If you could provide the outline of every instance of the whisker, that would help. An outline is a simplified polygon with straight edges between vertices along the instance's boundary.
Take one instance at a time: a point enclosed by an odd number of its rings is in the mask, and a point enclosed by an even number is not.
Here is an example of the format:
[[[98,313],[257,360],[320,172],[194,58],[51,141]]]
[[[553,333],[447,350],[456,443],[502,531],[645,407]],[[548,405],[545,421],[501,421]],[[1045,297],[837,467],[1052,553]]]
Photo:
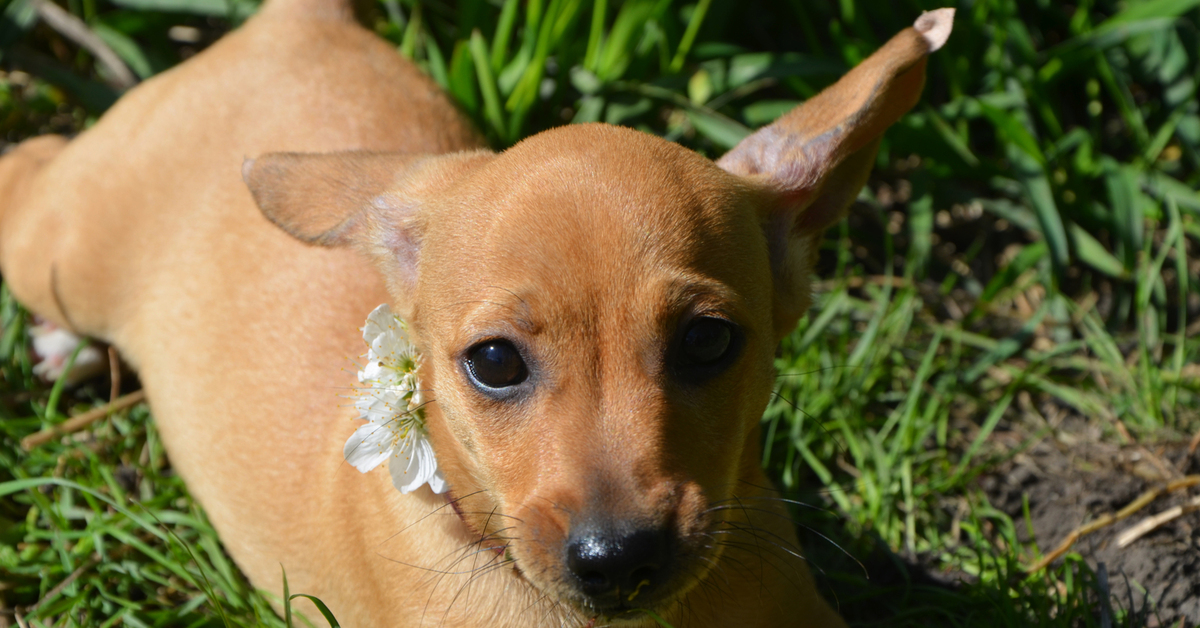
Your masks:
[[[754,501],[776,501],[823,512],[830,513],[834,512],[829,509],[819,505],[775,495],[757,495],[741,496],[735,495],[728,498],[712,502],[713,505],[737,500]],[[740,478],[737,481],[742,484],[770,493],[775,493],[779,491],[776,488],[771,486],[762,486]]]
[[[780,556],[770,553],[756,553],[759,565],[757,571],[761,588],[765,582],[764,567],[770,567],[783,577],[795,588],[800,588],[800,583],[793,578],[798,575],[795,566],[791,566],[790,573],[774,561],[783,560]],[[719,542],[724,546],[743,551],[749,551],[749,548],[760,549],[759,546],[745,542],[724,540]],[[742,565],[742,570],[750,570],[748,566]]]
[[[461,586],[449,603],[443,614],[443,625],[449,613],[465,591],[469,595],[469,591],[470,587],[476,580],[489,573],[514,562],[512,559],[507,559],[497,563],[486,565],[472,571],[466,582]]]
[[[472,574],[464,585],[451,601],[451,607],[457,601],[458,597],[464,593],[466,594],[467,603],[469,604],[470,586],[475,579],[478,572],[478,560],[479,552],[475,552],[472,558]],[[477,546],[482,547],[486,539],[490,536],[487,532],[492,517],[499,506],[495,506],[489,514],[482,527],[479,540],[475,542]],[[485,550],[491,551],[492,548],[488,547]],[[489,559],[489,562],[494,559]]]
[[[491,513],[484,511],[459,511],[464,515],[480,515],[487,514],[502,518],[511,519],[520,523],[526,523],[523,519],[514,516],[499,512]]]
[[[443,510],[464,499],[483,493],[484,491],[481,489],[462,496],[446,500],[446,503],[443,504],[409,524],[380,543],[382,545],[402,534],[412,527],[422,522],[426,519]]]
[[[808,371],[798,371],[782,373],[777,373],[775,378],[790,377],[797,377],[815,374],[838,369],[862,369],[862,365],[833,365],[816,368]]]
[[[798,526],[821,539],[836,549],[860,567],[864,577],[869,577],[868,571],[865,565],[839,544],[828,536],[813,527],[806,525],[798,524]]]
[[[494,557],[496,553],[492,547],[483,547],[482,543],[493,539],[490,534],[482,538],[459,547],[444,555],[440,560],[448,558],[451,554],[460,553],[461,555],[450,562],[447,566],[447,570],[453,569],[459,564],[467,559],[482,553],[491,553]],[[454,571],[445,571],[445,575],[461,575],[471,573],[472,570]],[[512,528],[506,528],[497,532],[505,531]],[[478,548],[473,551],[470,548]]]
[[[504,559],[489,548],[479,548],[478,541],[473,541],[449,553],[461,552],[461,555],[451,562],[447,569],[453,569],[464,561],[481,553],[486,553],[490,554],[488,562],[481,566],[473,565],[471,569],[466,570],[446,571],[437,576],[437,580],[431,589],[422,613],[422,624],[438,588],[446,576],[456,576],[467,575],[468,579],[464,586],[468,586],[481,572],[489,571],[496,567],[513,562],[509,559]],[[439,623],[444,624],[455,602],[462,593],[461,587],[447,607]],[[470,552],[472,547],[478,548]]]
[[[782,400],[797,412],[803,414],[805,418],[818,427],[826,437],[834,443],[839,455],[845,455],[845,449],[835,437],[834,433],[828,429],[812,415],[793,402],[785,396],[778,390],[772,390],[771,395]]]
[[[548,598],[549,594],[542,592],[539,596],[534,599],[534,601],[524,608],[521,613],[523,614],[529,610],[534,606],[540,603]]]
[[[794,520],[787,514],[774,511],[766,508],[750,507],[746,507],[729,504],[726,504],[706,509],[703,514],[711,514],[724,511],[742,511],[747,513],[747,520],[750,521],[749,512],[760,513],[778,518],[793,524]]]
[[[798,552],[798,548],[769,531],[757,528],[745,529],[747,528],[735,528],[724,530],[713,530],[709,534],[718,535],[735,535],[739,533],[758,532],[765,532],[781,539],[782,541],[776,541],[754,534],[756,542],[760,540],[770,545],[787,553],[800,560],[807,562],[807,558]],[[792,547],[787,546],[792,545]]]
[[[801,588],[801,582],[796,579],[799,574],[794,566],[789,570],[786,570],[774,561],[780,560],[780,557],[769,554],[760,554],[758,575],[759,573],[760,592],[765,586],[765,574],[762,569],[769,567],[775,571],[779,576],[783,578],[795,589]],[[786,609],[783,605],[783,600],[773,597],[772,596],[771,600],[779,610],[781,615],[786,614]],[[737,542],[723,541],[728,547],[732,547],[736,549],[742,549],[738,546],[745,545]]]

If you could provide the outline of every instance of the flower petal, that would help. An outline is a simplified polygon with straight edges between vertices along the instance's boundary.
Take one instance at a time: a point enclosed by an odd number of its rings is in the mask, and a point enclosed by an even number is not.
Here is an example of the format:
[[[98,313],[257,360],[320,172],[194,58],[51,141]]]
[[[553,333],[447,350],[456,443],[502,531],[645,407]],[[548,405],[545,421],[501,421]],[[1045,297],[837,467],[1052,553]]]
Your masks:
[[[423,398],[416,373],[419,363],[419,355],[409,339],[406,324],[393,314],[387,304],[382,304],[370,314],[363,329],[363,339],[369,346],[365,366],[357,373],[359,382],[367,386],[358,392],[354,405],[368,424],[360,427],[347,443],[344,452],[347,460],[364,472],[376,466],[385,459],[395,487],[403,493],[410,493],[428,482],[435,493],[446,492],[447,484],[438,468],[435,455],[424,431],[424,418],[419,408]]]
[[[384,366],[378,358],[369,356],[361,371],[358,372],[358,378],[360,383],[374,384],[373,383],[389,376],[390,372]]]
[[[387,303],[380,305],[369,314],[363,329],[363,338],[368,346],[372,346],[377,338],[384,333],[392,326],[394,326],[395,317],[392,313]]]
[[[369,348],[379,359],[394,367],[400,360],[411,357],[413,350],[412,343],[407,339],[407,334],[398,321],[394,321],[391,328],[385,330],[370,343]]]
[[[387,460],[390,455],[394,436],[392,432],[388,427],[373,422],[359,426],[347,441],[343,451],[344,459],[362,473],[368,472]]]
[[[394,454],[389,464],[389,469],[394,485],[402,494],[406,494],[419,488],[433,477],[437,471],[436,460],[431,447],[425,437],[415,432],[411,432],[407,444]]]
[[[449,489],[448,485],[440,469],[436,469],[433,476],[429,478],[428,483],[432,491],[436,494],[443,494]]]
[[[372,388],[361,391],[355,402],[355,407],[359,412],[361,417],[378,424],[390,423],[398,415],[404,413],[408,410],[408,402],[395,390],[388,388]]]

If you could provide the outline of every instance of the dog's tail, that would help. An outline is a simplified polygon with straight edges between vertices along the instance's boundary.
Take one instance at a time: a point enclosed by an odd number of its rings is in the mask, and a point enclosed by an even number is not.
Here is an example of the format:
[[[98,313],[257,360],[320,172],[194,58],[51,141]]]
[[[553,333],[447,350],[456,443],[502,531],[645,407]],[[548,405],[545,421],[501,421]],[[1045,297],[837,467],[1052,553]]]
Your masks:
[[[6,151],[0,159],[0,272],[9,290],[30,309],[46,315],[61,324],[64,320],[47,285],[46,273],[53,274],[45,259],[62,239],[62,225],[56,214],[31,205],[31,193],[39,174],[68,144],[68,139],[58,135],[47,135],[29,139]]]
[[[67,139],[57,135],[46,135],[27,140],[6,150],[0,160],[0,243],[4,239],[6,219],[13,208],[22,203],[35,174],[67,145]]]

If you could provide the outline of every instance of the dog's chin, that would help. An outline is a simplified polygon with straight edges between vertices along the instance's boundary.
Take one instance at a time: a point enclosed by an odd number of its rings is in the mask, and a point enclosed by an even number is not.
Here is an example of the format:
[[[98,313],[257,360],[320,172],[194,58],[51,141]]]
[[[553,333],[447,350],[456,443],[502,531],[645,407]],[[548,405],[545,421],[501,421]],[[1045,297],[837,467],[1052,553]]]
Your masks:
[[[644,624],[650,616],[647,611],[660,615],[665,614],[665,610],[672,606],[672,601],[677,597],[673,596],[667,599],[648,600],[635,602],[629,602],[621,600],[600,601],[573,599],[569,601],[579,615],[597,619],[597,625],[625,625]]]

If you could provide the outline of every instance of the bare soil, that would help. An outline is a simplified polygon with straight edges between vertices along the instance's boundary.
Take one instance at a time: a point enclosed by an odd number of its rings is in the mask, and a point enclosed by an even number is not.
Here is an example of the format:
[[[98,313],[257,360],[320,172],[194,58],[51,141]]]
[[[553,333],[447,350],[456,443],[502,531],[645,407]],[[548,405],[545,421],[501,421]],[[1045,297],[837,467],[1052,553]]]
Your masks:
[[[1044,554],[1054,549],[1076,528],[1129,505],[1144,492],[1190,474],[1200,474],[1200,452],[1190,452],[1186,441],[1118,446],[1101,441],[1094,427],[1079,425],[1077,430],[1058,430],[1055,436],[1044,438],[980,480],[992,503],[1013,517],[1021,540],[1033,540]],[[1150,625],[1200,626],[1200,511],[1187,512],[1186,505],[1200,489],[1180,489],[1161,496],[1127,518],[1080,538],[1071,550],[1083,556],[1094,569],[1105,567],[1115,604],[1127,610],[1151,609]],[[1117,547],[1117,537],[1134,524],[1176,506],[1185,506],[1183,514],[1123,548]],[[1025,499],[1028,503],[1028,520],[1023,513]]]

